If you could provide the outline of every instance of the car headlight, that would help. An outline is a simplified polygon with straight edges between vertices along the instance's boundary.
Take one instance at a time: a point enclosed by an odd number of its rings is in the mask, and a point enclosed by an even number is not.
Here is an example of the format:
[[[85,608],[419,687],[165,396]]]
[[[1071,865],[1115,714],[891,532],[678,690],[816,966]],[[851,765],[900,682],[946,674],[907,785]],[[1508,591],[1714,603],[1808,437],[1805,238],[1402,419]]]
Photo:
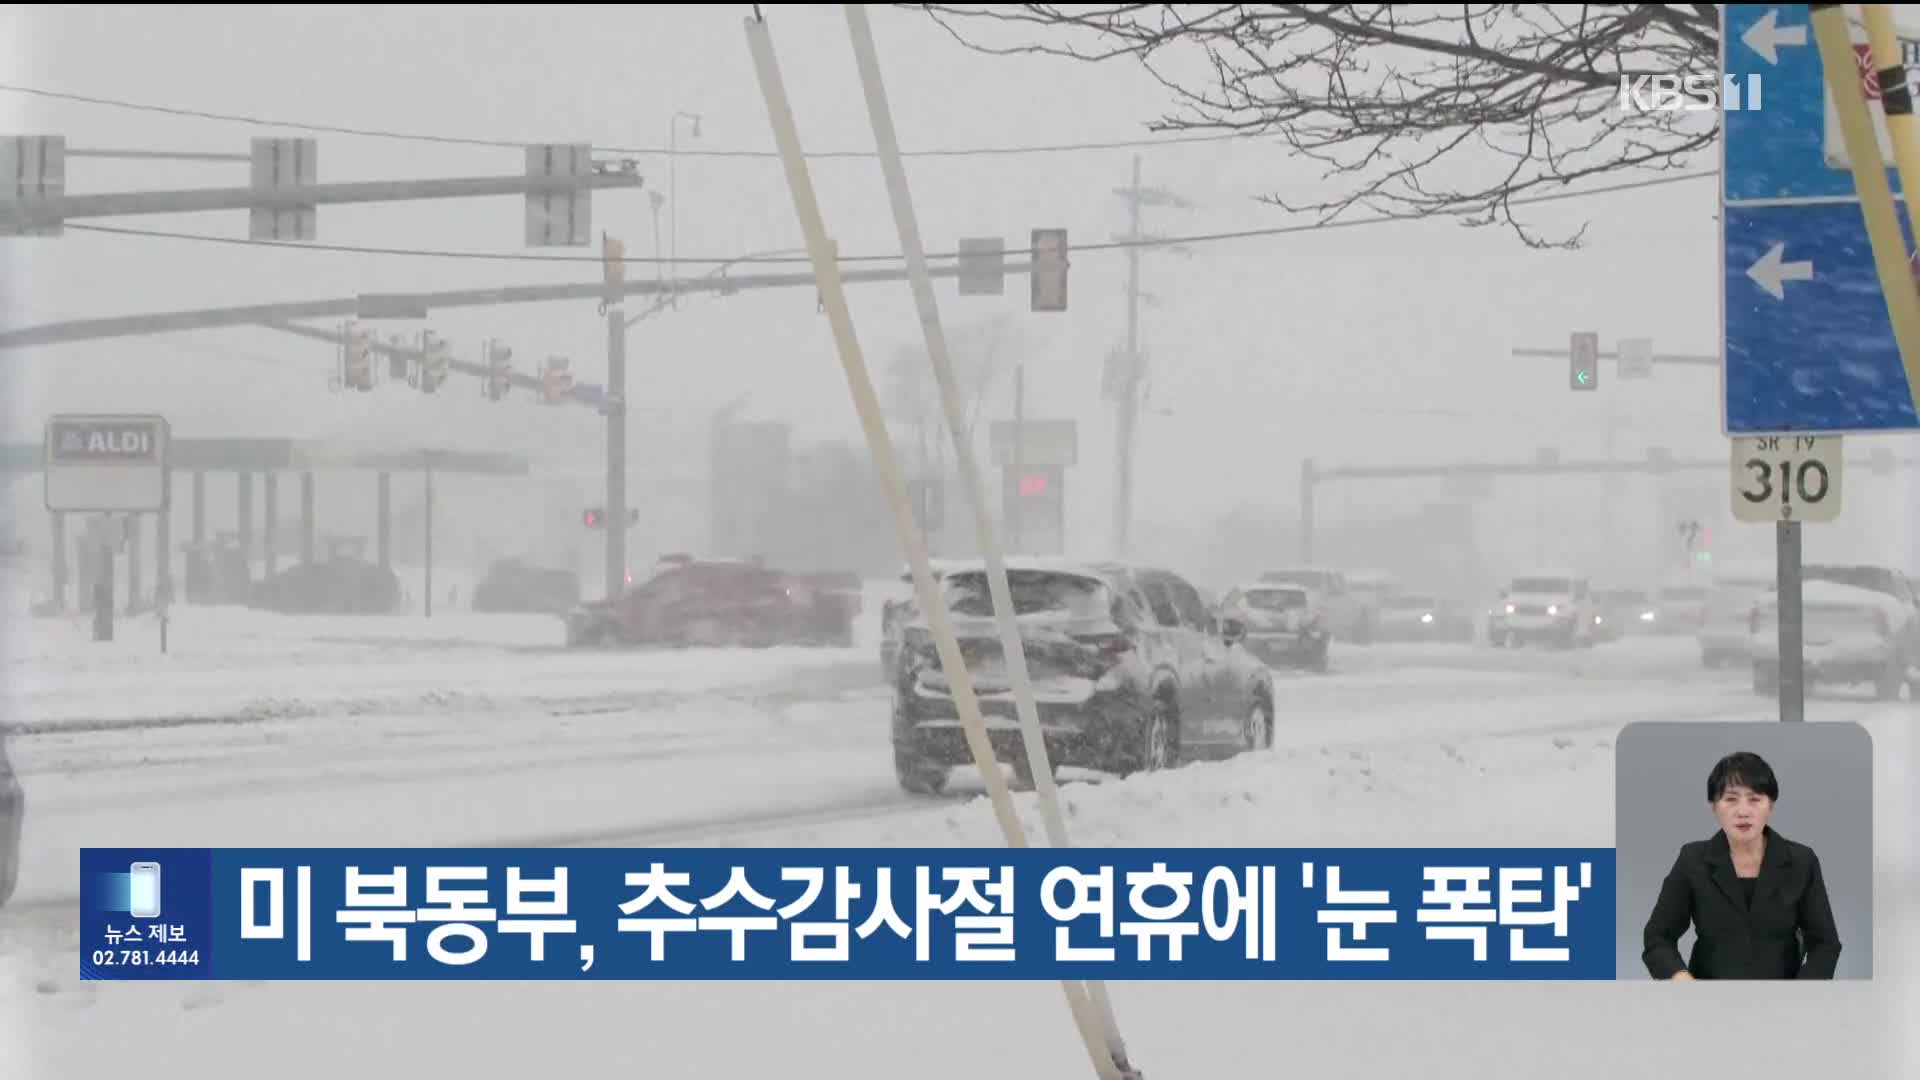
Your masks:
[[[1547,608],[1547,614],[1550,616],[1557,616],[1559,613],[1559,608],[1557,604],[1550,604]]]
[[[1430,624],[1434,621],[1434,617],[1432,613],[1424,613],[1419,620],[1424,624]]]
[[[1651,622],[1656,620],[1656,612],[1650,610],[1642,612],[1639,616],[1640,620],[1644,622]]]
[[[1510,603],[1505,606],[1505,613],[1509,615],[1515,614],[1517,610],[1515,604]]]

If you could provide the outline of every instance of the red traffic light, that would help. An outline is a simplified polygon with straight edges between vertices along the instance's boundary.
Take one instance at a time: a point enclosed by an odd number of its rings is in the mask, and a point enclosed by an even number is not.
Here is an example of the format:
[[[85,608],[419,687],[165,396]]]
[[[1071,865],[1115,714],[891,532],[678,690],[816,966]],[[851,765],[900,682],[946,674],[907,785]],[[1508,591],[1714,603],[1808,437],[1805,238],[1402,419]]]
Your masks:
[[[1033,497],[1046,495],[1048,488],[1048,477],[1043,473],[1023,474],[1019,480],[1018,490],[1021,497]]]

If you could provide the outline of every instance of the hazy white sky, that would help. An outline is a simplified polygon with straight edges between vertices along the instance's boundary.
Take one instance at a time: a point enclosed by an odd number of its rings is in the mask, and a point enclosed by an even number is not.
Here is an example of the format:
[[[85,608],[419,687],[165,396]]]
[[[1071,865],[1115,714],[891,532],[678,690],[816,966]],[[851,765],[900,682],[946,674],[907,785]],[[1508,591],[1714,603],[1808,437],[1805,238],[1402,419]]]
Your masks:
[[[1291,505],[1301,456],[1332,462],[1523,457],[1550,443],[1570,457],[1599,454],[1612,401],[1622,453],[1661,443],[1693,457],[1724,455],[1714,370],[1662,371],[1654,382],[1617,386],[1609,366],[1601,395],[1570,395],[1561,363],[1511,358],[1513,346],[1560,346],[1572,329],[1651,338],[1662,351],[1717,352],[1715,186],[1703,180],[1539,208],[1542,226],[1591,221],[1589,248],[1576,254],[1528,251],[1508,232],[1433,221],[1228,242],[1145,260],[1153,406],[1141,429],[1138,502],[1143,527],[1263,501]],[[742,29],[746,4],[704,10],[567,7],[464,9],[458,19],[412,7],[10,7],[0,18],[3,81],[126,100],[292,121],[487,138],[664,147],[676,109],[703,115],[701,149],[767,149],[773,144]],[[182,436],[436,432],[463,444],[592,456],[601,439],[585,412],[485,402],[470,379],[431,399],[394,387],[368,397],[328,393],[329,348],[251,329],[31,349],[6,356],[8,440],[34,440],[48,411],[141,409],[167,412]],[[595,278],[598,267],[437,260],[214,245],[71,232],[57,239],[7,242],[7,325],[129,312]],[[907,148],[1063,143],[1136,137],[1168,105],[1164,90],[1132,66],[976,55],[917,13],[876,8],[873,15],[898,126]],[[699,413],[751,391],[750,416],[792,419],[808,437],[859,439],[852,407],[812,289],[699,299],[633,330],[631,379],[639,403]],[[1103,241],[1122,228],[1130,150],[913,160],[909,171],[929,249],[948,250],[960,235],[1000,235],[1017,244],[1033,226],[1066,226],[1075,241]],[[950,326],[1006,309],[1041,342],[1027,367],[1030,410],[1081,422],[1074,520],[1104,530],[1111,484],[1112,409],[1098,398],[1103,357],[1124,335],[1124,256],[1090,251],[1074,260],[1070,313],[1026,314],[1023,280],[998,299],[939,294]],[[1149,220],[1161,232],[1208,232],[1288,223],[1285,213],[1253,200],[1261,192],[1330,193],[1315,169],[1264,142],[1149,148],[1143,174],[1201,205]],[[681,156],[677,172],[679,253],[697,258],[800,245],[777,159]],[[768,17],[808,149],[870,149],[873,143],[840,9],[768,5]],[[321,208],[322,242],[523,252],[519,199]],[[261,128],[0,94],[0,129],[64,134],[72,147],[242,151]],[[583,380],[603,377],[604,330],[592,302],[452,311],[429,324],[471,359],[487,336],[511,342],[521,360],[566,354]],[[321,180],[507,174],[522,167],[516,151],[321,134]],[[836,158],[813,166],[828,222],[845,254],[898,250],[876,161]],[[72,192],[235,183],[245,167],[80,160],[68,164]],[[902,285],[857,287],[853,312],[871,364],[919,337],[910,295]],[[652,250],[651,214],[641,191],[597,195],[593,225],[623,234],[635,255]],[[121,224],[244,237],[243,212],[122,220]],[[648,188],[668,189],[665,155],[642,158]]]

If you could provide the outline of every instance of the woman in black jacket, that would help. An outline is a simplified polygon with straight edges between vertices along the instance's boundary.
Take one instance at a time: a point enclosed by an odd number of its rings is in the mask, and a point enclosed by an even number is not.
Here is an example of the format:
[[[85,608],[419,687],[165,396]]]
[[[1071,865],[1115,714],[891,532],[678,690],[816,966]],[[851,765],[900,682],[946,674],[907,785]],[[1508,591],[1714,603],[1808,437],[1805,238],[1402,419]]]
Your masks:
[[[1644,929],[1643,961],[1654,979],[1832,979],[1841,947],[1818,857],[1812,849],[1777,833],[1767,824],[1780,792],[1772,768],[1756,754],[1741,752],[1720,759],[1708,777],[1709,804],[1722,829],[1710,839],[1685,843],[1666,878]],[[1698,937],[1691,954],[1683,963],[1678,943],[1690,925]]]

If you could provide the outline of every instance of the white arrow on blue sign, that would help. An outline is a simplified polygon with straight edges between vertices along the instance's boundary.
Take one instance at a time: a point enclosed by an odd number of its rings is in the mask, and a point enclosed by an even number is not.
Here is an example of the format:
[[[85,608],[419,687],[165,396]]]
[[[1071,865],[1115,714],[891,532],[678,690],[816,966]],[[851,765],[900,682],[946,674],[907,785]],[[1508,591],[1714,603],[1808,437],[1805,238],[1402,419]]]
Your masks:
[[[1842,163],[1830,163],[1825,153],[1826,91],[1807,4],[1721,5],[1722,72],[1744,84],[1746,76],[1759,74],[1765,89],[1762,108],[1722,111],[1722,295],[1725,360],[1723,430],[1727,435],[1920,431],[1920,419],[1892,327],[1851,171]],[[1898,176],[1889,169],[1889,181],[1898,193]]]

